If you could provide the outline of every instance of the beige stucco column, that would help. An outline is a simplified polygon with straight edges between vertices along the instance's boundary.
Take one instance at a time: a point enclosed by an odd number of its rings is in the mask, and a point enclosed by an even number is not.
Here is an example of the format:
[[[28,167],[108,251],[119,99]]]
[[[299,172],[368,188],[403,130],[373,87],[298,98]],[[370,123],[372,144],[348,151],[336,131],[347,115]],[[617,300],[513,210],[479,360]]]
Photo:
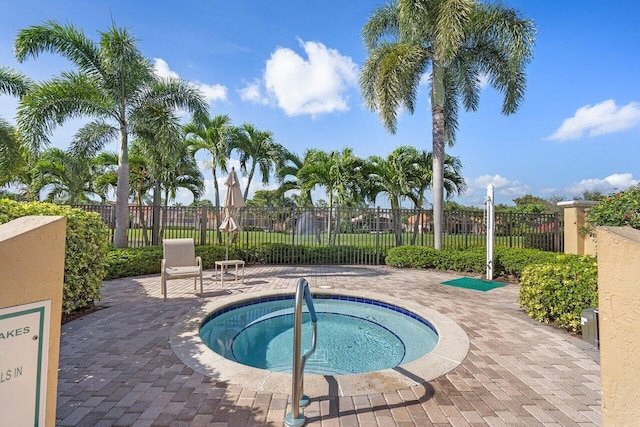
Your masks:
[[[582,231],[582,227],[586,224],[586,210],[590,207],[595,205],[599,202],[579,200],[580,201],[563,201],[556,204],[564,209],[564,252],[568,254],[585,255],[596,255],[596,248],[594,239]]]
[[[26,216],[0,225],[0,394],[0,425],[38,425],[51,427],[55,425],[61,321],[62,298],[64,275],[66,220],[63,216]]]
[[[640,331],[639,327],[640,305],[640,231],[627,227],[598,227],[598,265],[599,323],[603,421],[603,426],[637,426],[640,420]]]

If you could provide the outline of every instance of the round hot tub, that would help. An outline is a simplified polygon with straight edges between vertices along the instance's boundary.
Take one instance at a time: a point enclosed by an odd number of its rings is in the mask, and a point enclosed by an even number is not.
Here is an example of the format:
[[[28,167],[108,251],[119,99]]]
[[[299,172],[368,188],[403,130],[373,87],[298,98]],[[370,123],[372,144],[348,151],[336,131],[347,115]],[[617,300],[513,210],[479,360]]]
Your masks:
[[[305,366],[304,389],[307,395],[350,396],[391,391],[426,383],[454,369],[463,361],[469,351],[469,340],[466,334],[454,321],[434,310],[411,301],[398,299],[378,294],[337,290],[316,292],[312,290],[318,318],[318,347]],[[170,340],[172,350],[185,364],[200,373],[217,380],[258,391],[287,394],[291,392],[292,330],[293,292],[277,291],[261,291],[215,299],[187,313],[172,329]],[[304,315],[302,351],[310,347],[310,337],[308,319]]]
[[[323,375],[339,375],[361,373],[393,368],[415,360],[432,350],[438,342],[438,334],[431,323],[411,312],[394,305],[374,300],[337,295],[315,295],[314,304],[317,315],[317,348],[305,365],[305,372]],[[244,302],[217,311],[206,317],[200,330],[200,335],[206,345],[217,353],[230,360],[257,368],[289,373],[292,369],[293,318],[293,296],[278,296]],[[304,313],[302,329],[303,349],[311,347],[311,327],[308,313]]]

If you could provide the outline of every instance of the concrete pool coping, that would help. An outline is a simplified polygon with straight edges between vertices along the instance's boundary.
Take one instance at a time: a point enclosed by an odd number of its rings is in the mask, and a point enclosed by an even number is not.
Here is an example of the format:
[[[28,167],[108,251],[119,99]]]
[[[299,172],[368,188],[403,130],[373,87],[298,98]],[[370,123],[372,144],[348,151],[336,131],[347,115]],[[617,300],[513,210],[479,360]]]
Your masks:
[[[306,374],[304,378],[304,392],[310,396],[351,396],[392,391],[426,383],[449,372],[461,364],[466,357],[469,350],[469,339],[466,333],[451,319],[434,310],[411,301],[397,299],[386,295],[382,298],[376,292],[337,290],[329,290],[318,287],[312,287],[313,295],[337,295],[363,298],[382,302],[400,307],[417,315],[430,322],[438,332],[439,340],[433,350],[422,357],[409,363],[394,368],[359,374],[324,376],[315,374]],[[254,292],[250,296],[239,294],[214,300],[185,314],[173,327],[170,336],[171,349],[185,364],[203,375],[256,391],[286,394],[291,392],[291,374],[259,369],[240,364],[225,358],[207,347],[200,338],[199,331],[201,324],[210,313],[245,301],[283,295],[292,295],[291,291],[277,290]]]

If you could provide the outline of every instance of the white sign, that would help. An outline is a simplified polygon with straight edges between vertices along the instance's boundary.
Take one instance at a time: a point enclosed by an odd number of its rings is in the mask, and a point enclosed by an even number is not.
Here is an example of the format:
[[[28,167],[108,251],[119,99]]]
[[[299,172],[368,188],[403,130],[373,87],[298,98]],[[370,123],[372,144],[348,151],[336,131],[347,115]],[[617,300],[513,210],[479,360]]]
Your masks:
[[[49,333],[51,300],[38,302],[0,309],[0,426],[41,426],[45,424],[45,420]]]

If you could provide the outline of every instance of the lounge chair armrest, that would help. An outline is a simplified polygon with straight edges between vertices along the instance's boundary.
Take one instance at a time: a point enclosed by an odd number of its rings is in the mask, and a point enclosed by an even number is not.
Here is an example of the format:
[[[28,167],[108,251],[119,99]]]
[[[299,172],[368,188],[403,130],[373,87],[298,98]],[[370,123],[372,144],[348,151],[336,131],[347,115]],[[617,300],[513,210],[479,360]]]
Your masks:
[[[196,265],[202,268],[202,260],[200,256],[196,256]]]
[[[166,259],[162,259],[161,262],[161,273],[164,274],[165,274],[166,270]]]

